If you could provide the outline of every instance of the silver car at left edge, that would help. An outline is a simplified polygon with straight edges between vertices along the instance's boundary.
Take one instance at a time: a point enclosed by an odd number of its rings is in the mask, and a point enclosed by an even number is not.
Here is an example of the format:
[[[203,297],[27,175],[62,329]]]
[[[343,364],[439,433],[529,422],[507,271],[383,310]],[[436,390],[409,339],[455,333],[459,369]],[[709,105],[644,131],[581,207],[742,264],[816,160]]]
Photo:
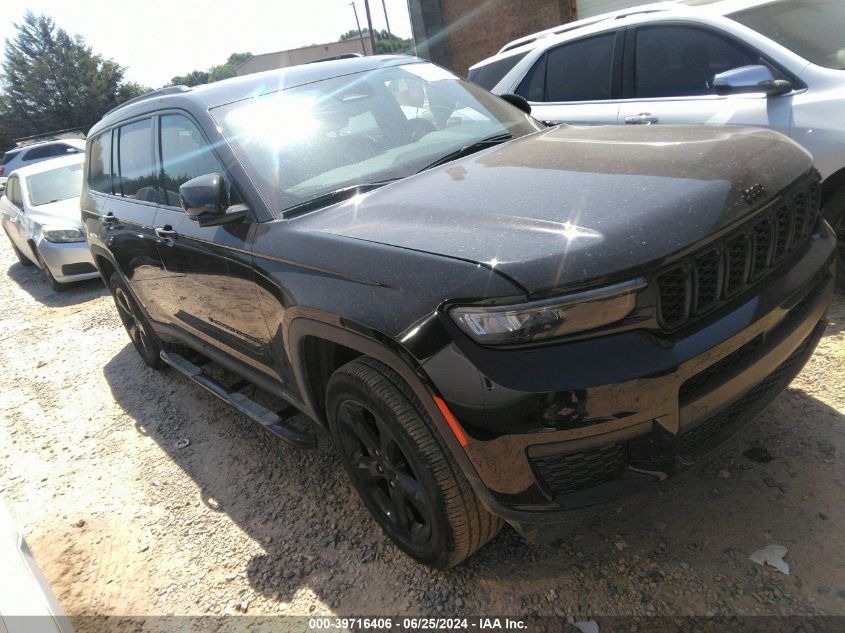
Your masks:
[[[69,283],[99,277],[92,260],[80,220],[79,201],[82,181],[84,156],[79,153],[42,162],[15,170],[9,176],[4,194],[0,201],[0,222],[21,264],[26,266],[34,264],[42,270],[51,288],[57,291],[63,290]]]

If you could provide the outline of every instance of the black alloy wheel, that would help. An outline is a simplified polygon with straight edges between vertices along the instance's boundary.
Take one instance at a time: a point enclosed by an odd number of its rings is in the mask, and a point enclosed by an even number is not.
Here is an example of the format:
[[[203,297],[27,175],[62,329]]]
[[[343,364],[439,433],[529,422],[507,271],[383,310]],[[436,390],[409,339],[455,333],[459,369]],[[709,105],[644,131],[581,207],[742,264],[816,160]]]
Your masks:
[[[351,399],[343,401],[338,409],[337,423],[343,451],[353,470],[353,475],[365,491],[367,496],[393,528],[393,536],[408,548],[416,549],[429,543],[432,535],[431,517],[432,510],[420,483],[409,464],[409,460],[402,451],[386,423],[362,403]]]
[[[359,357],[335,371],[328,383],[326,401],[330,431],[341,460],[362,500],[384,531],[401,549],[420,562],[438,568],[447,568],[458,564],[494,537],[502,525],[502,520],[488,512],[478,499],[438,429],[412,389],[394,370],[371,358]]]
[[[144,315],[138,307],[134,299],[129,293],[118,273],[113,273],[110,282],[110,287],[118,313],[133,345],[145,364],[154,369],[162,369],[167,365],[161,360],[162,342],[155,333]]]

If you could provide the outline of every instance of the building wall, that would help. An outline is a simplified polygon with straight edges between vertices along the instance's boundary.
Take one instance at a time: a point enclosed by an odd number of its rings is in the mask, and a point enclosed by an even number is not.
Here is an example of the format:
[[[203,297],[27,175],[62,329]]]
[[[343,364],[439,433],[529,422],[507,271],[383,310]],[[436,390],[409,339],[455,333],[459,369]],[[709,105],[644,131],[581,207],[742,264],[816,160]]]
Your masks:
[[[447,67],[465,77],[469,66],[495,53],[507,42],[522,36],[567,22],[575,18],[575,0],[409,0],[409,5],[418,54]]]

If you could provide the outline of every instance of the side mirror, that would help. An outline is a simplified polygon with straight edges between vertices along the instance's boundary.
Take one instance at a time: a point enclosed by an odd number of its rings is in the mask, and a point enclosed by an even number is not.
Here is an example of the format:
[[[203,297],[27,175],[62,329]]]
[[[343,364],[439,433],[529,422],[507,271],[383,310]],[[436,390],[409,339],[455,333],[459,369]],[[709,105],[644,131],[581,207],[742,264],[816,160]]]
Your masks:
[[[214,226],[242,220],[249,214],[249,209],[244,205],[237,205],[231,206],[229,192],[222,174],[212,173],[196,177],[182,184],[179,189],[180,201],[188,216],[197,221],[200,226]]]
[[[519,95],[511,93],[501,94],[499,97],[529,115],[531,114],[532,107],[525,98]]]
[[[763,65],[750,65],[729,70],[715,75],[713,84],[716,94],[721,95],[762,92],[768,96],[775,96],[785,94],[792,90],[792,84],[785,80],[776,80],[768,67]]]
[[[196,217],[202,215],[222,215],[229,206],[229,197],[224,178],[220,173],[212,173],[196,177],[186,182],[179,187],[180,202],[183,208],[189,216]]]

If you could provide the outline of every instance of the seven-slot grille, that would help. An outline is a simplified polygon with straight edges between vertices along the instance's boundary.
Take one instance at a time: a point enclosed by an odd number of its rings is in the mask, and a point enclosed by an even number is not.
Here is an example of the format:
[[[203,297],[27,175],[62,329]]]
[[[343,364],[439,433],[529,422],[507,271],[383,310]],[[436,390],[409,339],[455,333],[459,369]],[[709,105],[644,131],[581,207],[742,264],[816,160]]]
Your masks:
[[[676,329],[715,309],[759,281],[797,247],[807,240],[817,218],[820,199],[819,176],[814,172],[781,194],[774,204],[735,231],[659,271],[656,276],[659,299],[659,319],[665,329]]]

